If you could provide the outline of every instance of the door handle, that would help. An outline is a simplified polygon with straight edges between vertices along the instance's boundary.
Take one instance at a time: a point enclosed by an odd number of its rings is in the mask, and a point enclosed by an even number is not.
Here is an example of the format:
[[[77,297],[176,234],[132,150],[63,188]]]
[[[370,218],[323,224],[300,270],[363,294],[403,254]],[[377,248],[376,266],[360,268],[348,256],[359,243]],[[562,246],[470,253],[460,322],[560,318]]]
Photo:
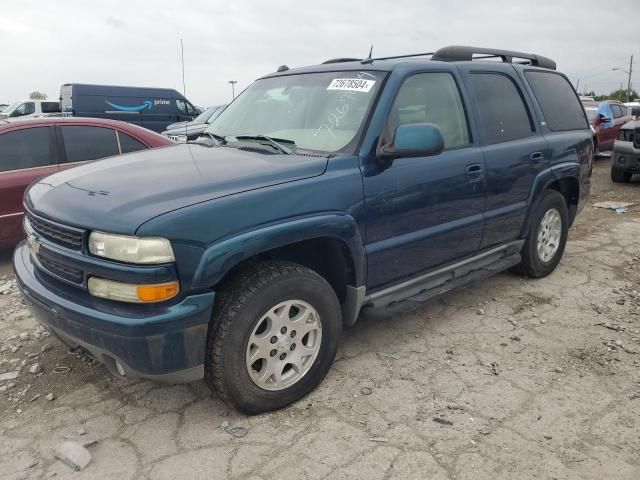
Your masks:
[[[537,163],[541,162],[544,158],[544,156],[542,152],[533,152],[535,153],[531,153],[529,157],[532,163]]]
[[[484,169],[483,165],[478,163],[479,164],[471,164],[466,166],[466,176],[469,181],[473,182],[478,181],[482,179],[484,175]]]

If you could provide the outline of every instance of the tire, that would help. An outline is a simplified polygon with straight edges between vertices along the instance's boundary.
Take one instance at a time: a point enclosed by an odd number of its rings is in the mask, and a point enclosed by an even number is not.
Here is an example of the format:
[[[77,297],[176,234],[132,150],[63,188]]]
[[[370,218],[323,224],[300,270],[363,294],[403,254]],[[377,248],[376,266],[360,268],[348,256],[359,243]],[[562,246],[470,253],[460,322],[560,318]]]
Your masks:
[[[339,302],[334,291],[325,279],[312,270],[295,263],[270,261],[254,265],[239,273],[218,293],[212,319],[208,331],[205,364],[205,382],[226,403],[247,414],[257,414],[285,407],[305,396],[319,385],[333,363],[341,335],[342,322]],[[311,322],[304,325],[292,322],[306,313]],[[295,330],[298,326],[302,330],[313,328],[308,334],[296,335]],[[252,363],[247,357],[253,353],[259,358]],[[278,325],[289,325],[285,334]],[[286,362],[298,362],[296,368]],[[281,375],[279,384],[276,377],[278,370]],[[270,340],[274,337],[278,338],[274,345]]]
[[[534,278],[542,278],[552,273],[559,263],[565,249],[568,232],[568,209],[564,196],[555,190],[548,190],[544,192],[542,201],[533,214],[530,231],[526,239],[521,252],[522,261],[512,269],[514,272]],[[546,246],[552,243],[558,245],[554,253],[548,257],[538,251],[538,239],[544,219],[555,218],[556,213],[559,217],[560,224],[559,231],[559,238],[554,242],[547,242]],[[551,254],[551,246],[548,250],[544,250],[544,254]],[[549,213],[549,217],[545,216]]]
[[[623,170],[612,165],[611,170],[611,178],[613,182],[622,183],[627,183],[631,181],[632,174]]]

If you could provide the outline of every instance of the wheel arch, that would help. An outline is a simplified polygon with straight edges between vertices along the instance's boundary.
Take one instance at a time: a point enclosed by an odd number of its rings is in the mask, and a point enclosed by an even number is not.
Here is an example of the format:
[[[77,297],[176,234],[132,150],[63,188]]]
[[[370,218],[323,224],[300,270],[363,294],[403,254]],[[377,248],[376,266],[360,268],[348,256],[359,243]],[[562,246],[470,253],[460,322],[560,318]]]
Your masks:
[[[530,194],[527,218],[520,237],[523,238],[528,234],[531,223],[532,214],[541,202],[545,191],[550,189],[555,190],[561,193],[565,199],[569,213],[569,227],[573,224],[578,211],[580,195],[580,165],[574,161],[555,165],[540,172],[536,178]]]
[[[332,285],[341,303],[347,298],[346,286],[358,287],[364,284],[366,263],[363,243],[355,220],[349,215],[333,215],[329,214],[298,219],[274,225],[270,225],[236,235],[214,244],[205,250],[194,276],[194,285],[198,287],[215,288],[227,280],[248,262],[264,260],[289,260],[311,268],[321,275]]]

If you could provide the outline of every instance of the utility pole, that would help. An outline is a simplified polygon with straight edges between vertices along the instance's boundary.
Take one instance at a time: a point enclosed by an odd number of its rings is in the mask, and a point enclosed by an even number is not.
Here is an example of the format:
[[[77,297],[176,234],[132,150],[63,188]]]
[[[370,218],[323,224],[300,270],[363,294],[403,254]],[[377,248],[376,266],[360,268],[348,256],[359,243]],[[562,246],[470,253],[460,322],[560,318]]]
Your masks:
[[[579,91],[580,79],[578,79],[576,85],[576,93],[577,91],[579,95]]]
[[[633,65],[633,55],[631,55],[628,76],[627,97],[627,102],[631,101],[630,97],[631,93],[631,80]]]
[[[235,99],[235,86],[237,83],[237,81],[235,80],[230,80],[228,83],[231,85],[232,89],[232,100]]]

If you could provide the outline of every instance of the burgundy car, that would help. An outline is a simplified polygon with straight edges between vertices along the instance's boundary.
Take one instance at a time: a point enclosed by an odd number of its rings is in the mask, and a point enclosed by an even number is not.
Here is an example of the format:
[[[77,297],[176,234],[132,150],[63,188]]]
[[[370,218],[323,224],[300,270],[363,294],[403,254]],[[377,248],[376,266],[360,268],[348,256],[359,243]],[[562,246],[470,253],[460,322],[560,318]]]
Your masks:
[[[620,102],[611,100],[605,100],[594,106],[583,104],[588,117],[595,132],[594,140],[595,144],[595,154],[597,155],[605,151],[612,151],[614,143],[622,126],[633,119],[625,105]]]
[[[22,238],[23,194],[27,186],[39,178],[84,162],[140,150],[174,144],[170,140],[156,133],[138,126],[118,121],[100,119],[78,118],[36,118],[9,122],[0,122],[0,246],[10,246],[16,243]]]

